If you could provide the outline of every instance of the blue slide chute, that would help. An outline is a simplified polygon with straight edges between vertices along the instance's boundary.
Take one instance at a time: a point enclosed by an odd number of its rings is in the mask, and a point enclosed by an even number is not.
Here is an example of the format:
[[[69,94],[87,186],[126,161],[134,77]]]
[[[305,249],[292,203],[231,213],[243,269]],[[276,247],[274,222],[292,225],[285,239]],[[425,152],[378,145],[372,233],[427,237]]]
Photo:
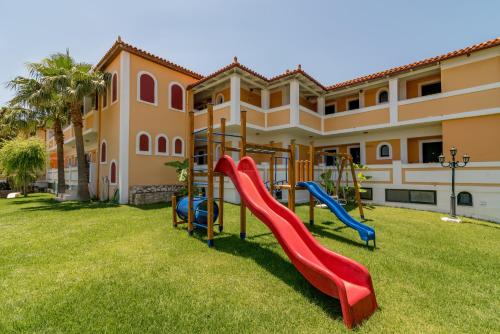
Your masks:
[[[297,183],[297,186],[306,188],[313,196],[321,202],[327,205],[330,210],[336,215],[339,220],[349,227],[355,229],[359,234],[361,239],[366,242],[367,245],[370,240],[373,240],[375,247],[375,230],[372,228],[356,220],[351,216],[348,213],[339,203],[328,195],[319,185],[314,182],[308,181],[310,182],[301,182]]]

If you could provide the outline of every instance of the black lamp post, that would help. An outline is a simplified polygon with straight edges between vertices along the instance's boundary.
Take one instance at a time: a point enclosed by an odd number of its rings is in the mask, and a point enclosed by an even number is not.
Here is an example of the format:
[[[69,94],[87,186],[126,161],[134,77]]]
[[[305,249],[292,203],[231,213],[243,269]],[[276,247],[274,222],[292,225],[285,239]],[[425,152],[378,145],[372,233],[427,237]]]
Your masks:
[[[450,215],[452,219],[456,219],[456,207],[455,184],[455,169],[459,167],[465,167],[470,160],[470,156],[466,154],[463,155],[463,162],[457,161],[456,158],[457,150],[454,146],[450,150],[450,155],[451,153],[452,160],[448,162],[445,162],[445,157],[442,153],[439,157],[439,161],[442,167],[447,167],[451,168],[452,172],[452,181],[451,204],[451,210]]]

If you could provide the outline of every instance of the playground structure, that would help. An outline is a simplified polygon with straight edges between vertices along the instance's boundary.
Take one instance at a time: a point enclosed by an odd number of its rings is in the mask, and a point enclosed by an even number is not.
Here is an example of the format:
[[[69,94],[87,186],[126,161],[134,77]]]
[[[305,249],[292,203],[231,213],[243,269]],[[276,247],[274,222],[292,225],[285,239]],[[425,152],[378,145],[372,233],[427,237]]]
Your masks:
[[[246,207],[270,229],[295,267],[311,284],[324,293],[340,300],[344,324],[350,329],[372,315],[378,307],[370,274],[364,266],[350,259],[329,250],[319,244],[295,213],[295,192],[297,188],[310,190],[310,221],[314,222],[314,198],[319,196],[307,186],[312,184],[315,151],[312,142],[310,146],[309,155],[310,160],[295,161],[295,143],[293,139],[287,149],[268,145],[248,143],[246,139],[246,111],[241,111],[240,135],[225,134],[225,119],[220,119],[220,132],[215,132],[213,125],[213,106],[209,104],[207,113],[208,127],[200,130],[194,130],[194,112],[189,112],[190,124],[188,196],[177,203],[177,199],[173,197],[173,226],[186,222],[189,234],[193,233],[194,226],[207,229],[207,242],[209,247],[214,246],[214,228],[218,212],[219,220],[218,225],[219,231],[223,231],[224,177],[228,176],[232,181],[241,198],[240,210],[240,239],[246,239]],[[288,154],[288,184],[275,185],[273,178],[273,171],[276,153]],[[266,188],[253,159],[246,155],[251,153],[270,154],[270,176],[269,189]],[[195,169],[195,142],[207,142],[207,165],[206,170]],[[288,193],[288,208],[277,201],[273,196],[274,189],[286,189]],[[225,136],[233,136],[241,139],[240,149],[226,146]],[[221,144],[221,156],[214,167],[213,144]],[[195,189],[199,184],[207,188],[207,197],[195,196]],[[219,181],[218,198],[219,205],[215,206],[214,189],[214,180],[217,176]],[[225,154],[226,150],[240,154],[238,165],[234,162],[233,158]],[[207,177],[207,182],[201,183],[195,181],[196,176]],[[354,183],[357,187],[354,169],[352,169]],[[183,221],[176,221],[178,212]],[[296,183],[296,173],[299,182],[300,188]],[[221,140],[213,140],[216,135]],[[355,191],[359,200],[359,190]]]
[[[240,119],[240,134],[226,134],[226,119],[221,117],[218,131],[214,131],[213,105],[209,104],[207,108],[207,126],[201,129],[195,130],[194,125],[194,111],[189,111],[189,131],[190,135],[188,149],[189,162],[187,207],[183,208],[187,200],[183,199],[183,205],[178,204],[175,195],[172,200],[173,225],[186,224],[189,234],[193,233],[194,228],[202,228],[207,230],[207,244],[212,247],[214,243],[214,227],[218,226],[219,232],[223,232],[224,224],[224,174],[214,171],[214,145],[220,145],[220,157],[224,156],[228,152],[237,152],[240,160],[250,154],[263,154],[268,155],[269,167],[269,174],[268,189],[272,197],[276,191],[288,191],[288,208],[295,213],[296,190],[310,190],[303,182],[314,182],[314,168],[318,156],[323,157],[330,156],[337,160],[339,168],[335,188],[335,197],[338,198],[344,171],[349,167],[355,192],[355,197],[361,217],[364,218],[362,205],[352,157],[348,154],[326,152],[314,147],[314,143],[310,141],[308,149],[308,160],[296,160],[296,141],[292,139],[287,148],[276,147],[273,142],[266,144],[251,143],[247,141],[246,111],[242,109]],[[240,238],[244,239],[246,235],[246,207],[242,201],[240,208]],[[280,180],[278,185],[275,179],[276,160],[285,160],[285,180]],[[310,191],[309,198],[309,222],[314,225],[315,196]],[[200,154],[195,154],[195,143],[206,143],[206,153]],[[240,147],[238,148],[227,145],[226,140],[229,137],[240,139]],[[206,168],[202,169],[195,168],[195,159],[206,158]],[[201,188],[207,189],[202,202],[195,192]],[[217,200],[219,223],[215,223],[214,209]],[[218,178],[218,193],[216,198],[214,195],[214,183]],[[177,218],[178,208],[182,208],[179,222]],[[206,181],[196,181],[196,177],[205,177]],[[204,203],[204,207],[199,207],[200,202]]]

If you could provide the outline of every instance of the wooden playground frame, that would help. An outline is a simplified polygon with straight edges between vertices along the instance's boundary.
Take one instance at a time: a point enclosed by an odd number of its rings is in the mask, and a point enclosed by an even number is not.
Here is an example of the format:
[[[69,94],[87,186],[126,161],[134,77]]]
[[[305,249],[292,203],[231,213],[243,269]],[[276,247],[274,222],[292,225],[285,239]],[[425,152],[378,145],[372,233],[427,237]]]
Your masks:
[[[189,111],[189,140],[188,155],[189,159],[188,178],[188,210],[187,221],[178,221],[176,212],[177,202],[176,196],[172,196],[172,214],[174,227],[180,224],[187,224],[188,233],[192,235],[194,230],[193,221],[193,208],[194,194],[198,183],[193,180],[197,177],[206,177],[207,181],[203,187],[207,189],[206,193],[207,201],[207,242],[209,246],[214,246],[214,226],[219,225],[219,231],[223,232],[224,220],[224,174],[214,172],[214,145],[220,144],[220,156],[224,156],[228,152],[238,152],[240,159],[249,154],[269,154],[269,189],[272,196],[274,196],[274,190],[288,190],[288,208],[295,213],[295,192],[306,188],[297,187],[297,182],[314,181],[314,168],[317,156],[332,156],[340,160],[338,176],[335,189],[338,197],[338,190],[340,186],[344,169],[349,164],[355,190],[355,196],[362,220],[364,217],[362,205],[354,166],[351,155],[342,153],[333,153],[321,151],[311,141],[309,145],[308,160],[295,160],[296,143],[293,138],[287,148],[273,146],[273,142],[266,144],[251,143],[247,141],[247,110],[240,110],[240,135],[226,134],[226,118],[220,118],[220,128],[218,132],[214,131],[213,116],[213,104],[208,104],[207,111],[207,127],[198,130],[194,130],[194,111]],[[287,168],[287,184],[275,184],[274,175],[275,162],[277,153],[286,154],[288,159]],[[240,239],[246,239],[246,206],[240,202]],[[195,159],[202,156],[207,158],[207,167],[205,171],[195,170]],[[309,222],[313,225],[315,203],[313,195],[309,193]],[[195,142],[204,142],[207,146],[207,154],[195,155]],[[226,137],[240,138],[241,142],[239,148],[226,145]],[[214,199],[218,199],[219,213],[218,224],[214,223]],[[214,182],[216,177],[219,181],[218,192],[218,197],[214,198]],[[214,140],[216,136],[220,140]]]

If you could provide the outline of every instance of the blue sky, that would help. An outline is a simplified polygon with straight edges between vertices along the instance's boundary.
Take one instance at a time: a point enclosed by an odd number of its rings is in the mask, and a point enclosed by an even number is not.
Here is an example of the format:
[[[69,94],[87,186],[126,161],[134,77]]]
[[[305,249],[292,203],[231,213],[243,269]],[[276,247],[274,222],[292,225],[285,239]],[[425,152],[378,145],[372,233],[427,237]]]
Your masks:
[[[69,1],[2,1],[0,7],[0,106],[12,96],[3,84],[17,75],[25,75],[24,66],[26,62],[37,61],[52,53],[68,49],[77,60],[96,63],[113,43],[119,34],[127,42],[203,74],[208,74],[231,62],[233,56],[237,55],[240,62],[267,76],[272,76],[302,64],[303,68],[321,82],[327,85],[439,54],[500,36],[500,1],[426,1],[312,1],[264,1],[258,0],[236,1],[201,1],[179,0],[157,1]]]

